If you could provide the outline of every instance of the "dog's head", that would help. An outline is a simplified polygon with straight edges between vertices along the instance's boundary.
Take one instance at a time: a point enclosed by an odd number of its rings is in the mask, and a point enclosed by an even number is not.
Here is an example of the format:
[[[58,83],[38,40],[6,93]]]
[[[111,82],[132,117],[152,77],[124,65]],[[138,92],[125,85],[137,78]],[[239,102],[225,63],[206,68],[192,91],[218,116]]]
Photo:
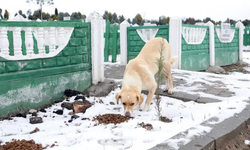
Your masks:
[[[144,97],[139,93],[133,90],[122,90],[121,92],[116,95],[116,100],[118,105],[120,99],[124,107],[124,112],[126,117],[130,117],[133,112],[135,106],[138,105],[140,106],[142,103],[144,99]]]

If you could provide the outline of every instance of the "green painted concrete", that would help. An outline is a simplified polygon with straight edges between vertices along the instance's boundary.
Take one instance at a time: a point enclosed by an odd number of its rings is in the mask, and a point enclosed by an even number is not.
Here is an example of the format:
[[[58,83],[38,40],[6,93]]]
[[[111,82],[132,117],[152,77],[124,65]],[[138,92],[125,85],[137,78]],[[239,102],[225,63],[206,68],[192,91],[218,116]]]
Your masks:
[[[233,39],[231,43],[224,43],[220,42],[220,41],[216,33],[215,31],[215,65],[218,66],[224,66],[228,65],[235,64],[238,62],[239,58],[239,29],[237,28],[232,27],[234,30],[235,28],[235,34]]]
[[[210,62],[209,49],[209,31],[207,26],[189,25],[182,25],[186,27],[203,28],[207,28],[206,34],[204,39],[201,44],[188,44],[182,36],[182,42],[181,59],[181,69],[185,70],[198,71],[206,70],[209,66]]]
[[[117,53],[118,54],[120,54],[120,33],[118,31],[120,26],[115,24],[111,25],[110,26],[110,22],[109,19],[106,23],[106,30],[104,35],[105,39],[105,43],[104,56],[104,61],[107,62],[110,54],[111,56],[112,54],[112,62],[116,62]]]
[[[169,25],[163,25],[159,26],[146,26],[128,27],[127,30],[127,47],[128,51],[127,56],[127,61],[128,61],[134,58],[138,55],[142,48],[145,44],[145,42],[141,39],[136,30],[137,29],[146,29],[157,28],[159,29],[155,37],[163,37],[169,41]]]
[[[246,26],[244,30],[244,35],[243,37],[244,41],[243,39],[243,45],[248,46],[250,46],[250,26]]]
[[[33,108],[44,106],[44,105],[53,103],[53,101],[62,99],[63,93],[65,89],[72,89],[82,91],[89,87],[91,85],[92,81],[91,71],[80,71],[76,72],[73,72],[55,75],[36,78],[30,78],[22,80],[16,80],[4,82],[0,82],[0,89],[1,93],[0,98],[0,118],[5,117],[14,113],[27,110]]]
[[[0,57],[0,118],[5,117],[14,113],[32,108],[41,107],[47,104],[51,104],[55,100],[61,99],[65,89],[73,89],[82,91],[89,87],[92,82],[91,49],[91,38],[90,31],[91,33],[90,23],[74,22],[48,22],[50,23],[42,22],[6,22],[2,21],[0,26],[21,27],[74,27],[74,30],[66,47],[56,56],[52,58],[48,58],[28,60],[10,61]],[[8,39],[10,43],[10,54],[14,55],[13,40],[13,32],[8,30]],[[23,54],[26,54],[25,41],[25,32],[21,31],[22,43],[22,50]],[[35,53],[38,53],[37,41],[33,35]],[[49,52],[49,48],[47,45],[46,52],[47,54]]]

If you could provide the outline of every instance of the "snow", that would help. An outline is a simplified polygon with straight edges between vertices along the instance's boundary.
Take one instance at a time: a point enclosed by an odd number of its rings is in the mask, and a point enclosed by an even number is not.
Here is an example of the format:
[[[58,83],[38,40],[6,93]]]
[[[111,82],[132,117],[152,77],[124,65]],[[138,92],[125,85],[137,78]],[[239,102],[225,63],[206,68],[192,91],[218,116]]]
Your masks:
[[[180,141],[187,144],[193,136],[203,134],[208,132],[213,128],[205,126],[202,126],[201,123],[213,117],[218,118],[208,123],[212,124],[216,124],[232,116],[236,113],[240,113],[249,103],[249,92],[250,86],[249,84],[250,78],[249,74],[235,73],[228,75],[222,75],[200,72],[196,72],[173,69],[174,78],[183,78],[188,84],[192,84],[194,80],[210,84],[216,81],[222,82],[229,91],[236,92],[230,97],[221,97],[202,92],[194,92],[202,87],[199,84],[189,87],[182,86],[174,87],[174,91],[181,91],[206,97],[214,98],[222,101],[220,102],[203,104],[201,103],[196,103],[192,101],[186,102],[172,98],[162,96],[161,106],[162,108],[162,115],[172,119],[172,123],[164,123],[157,120],[155,108],[155,103],[153,100],[148,112],[144,112],[135,110],[133,114],[134,118],[125,123],[117,124],[99,125],[95,126],[96,122],[92,121],[93,117],[102,114],[111,113],[124,115],[123,107],[121,103],[117,105],[110,105],[110,101],[116,104],[115,95],[121,90],[118,88],[114,89],[108,96],[99,98],[95,97],[90,97],[86,99],[95,104],[91,107],[83,114],[76,114],[81,117],[68,124],[71,116],[67,114],[71,111],[65,109],[63,115],[58,115],[52,112],[61,108],[61,103],[57,103],[51,107],[46,109],[47,113],[39,112],[38,117],[43,117],[43,123],[39,124],[30,124],[28,119],[32,116],[27,114],[27,118],[20,118],[14,117],[13,120],[6,120],[0,121],[0,140],[3,144],[14,139],[24,139],[28,140],[33,139],[36,143],[40,143],[44,146],[57,142],[55,147],[48,149],[55,150],[67,150],[76,149],[101,150],[106,149],[110,150],[125,149],[131,150],[144,149],[148,149],[166,140],[174,147],[178,148],[177,142]],[[189,128],[187,138],[173,139],[167,140],[177,134],[183,132]],[[152,124],[153,130],[149,131],[137,125],[142,122]],[[250,63],[250,52],[243,52],[244,61]],[[37,127],[41,131],[31,134],[29,133]],[[80,118],[88,118],[91,120],[83,120]],[[75,97],[69,99],[72,103]],[[114,65],[110,63],[105,63],[105,65]],[[100,98],[104,103],[99,103]],[[146,100],[147,95],[143,94]],[[177,75],[182,73],[182,77]],[[140,107],[143,108],[145,103]]]
[[[250,141],[249,140],[245,140],[244,142],[246,145],[250,145]]]

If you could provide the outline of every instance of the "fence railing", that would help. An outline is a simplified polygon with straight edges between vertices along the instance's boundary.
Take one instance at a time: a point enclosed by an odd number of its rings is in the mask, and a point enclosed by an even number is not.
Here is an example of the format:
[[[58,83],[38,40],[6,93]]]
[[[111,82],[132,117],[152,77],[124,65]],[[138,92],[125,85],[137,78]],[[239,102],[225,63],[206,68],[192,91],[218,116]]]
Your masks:
[[[105,62],[109,61],[109,55],[112,55],[112,59],[111,62],[116,62],[117,58],[117,55],[120,54],[120,36],[119,25],[116,24],[110,25],[110,20],[106,21],[106,26],[105,37],[105,41],[104,56],[104,60]]]
[[[63,92],[66,89],[72,89],[80,91],[84,90],[93,84],[104,81],[104,52],[104,32],[105,22],[102,17],[102,16],[95,12],[90,14],[87,18],[88,22],[74,21],[40,22],[0,21],[0,118],[5,117],[17,112],[43,106],[51,103],[62,98]]]
[[[246,26],[244,30],[244,42],[243,43],[245,47],[244,49],[246,50],[250,50],[250,26]]]
[[[176,68],[190,70],[197,70],[195,71],[206,70],[209,66],[213,66],[217,65],[220,66],[234,64],[238,61],[242,60],[243,42],[243,34],[244,26],[241,22],[237,22],[236,27],[231,27],[230,34],[230,39],[225,39],[221,38],[221,29],[210,22],[205,25],[187,25],[182,23],[180,18],[171,18],[170,23],[168,28],[160,29],[164,26],[149,26],[131,27],[125,20],[121,25],[121,31],[120,35],[121,43],[121,64],[127,64],[127,61],[137,56],[145,43],[143,39],[148,37],[148,35],[154,35],[149,29],[159,29],[159,31],[168,33],[163,36],[159,36],[166,38],[169,42],[172,48],[172,56],[178,55],[178,60],[171,67]],[[147,30],[151,33],[148,33],[143,36],[139,36],[142,32],[141,30],[138,34],[138,29],[142,29]],[[157,36],[158,32],[155,37],[159,37]]]
[[[189,25],[187,25],[183,24],[181,28],[182,43],[181,44],[181,68],[185,70],[203,70],[207,69],[210,63],[209,54],[209,26]]]
[[[70,27],[70,23],[66,23],[44,22],[35,22],[37,23],[29,22],[12,22],[2,21],[0,24],[0,57],[4,58],[8,60],[26,60],[42,58],[48,58],[56,56],[67,44],[73,31],[74,27]]]

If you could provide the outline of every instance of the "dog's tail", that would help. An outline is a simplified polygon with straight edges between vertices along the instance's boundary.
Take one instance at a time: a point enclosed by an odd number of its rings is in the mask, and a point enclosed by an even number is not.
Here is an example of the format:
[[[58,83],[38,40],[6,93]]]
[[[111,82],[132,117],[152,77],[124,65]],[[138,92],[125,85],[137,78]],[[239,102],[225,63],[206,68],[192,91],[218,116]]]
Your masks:
[[[173,56],[170,60],[171,64],[173,64],[178,58],[178,56]]]

